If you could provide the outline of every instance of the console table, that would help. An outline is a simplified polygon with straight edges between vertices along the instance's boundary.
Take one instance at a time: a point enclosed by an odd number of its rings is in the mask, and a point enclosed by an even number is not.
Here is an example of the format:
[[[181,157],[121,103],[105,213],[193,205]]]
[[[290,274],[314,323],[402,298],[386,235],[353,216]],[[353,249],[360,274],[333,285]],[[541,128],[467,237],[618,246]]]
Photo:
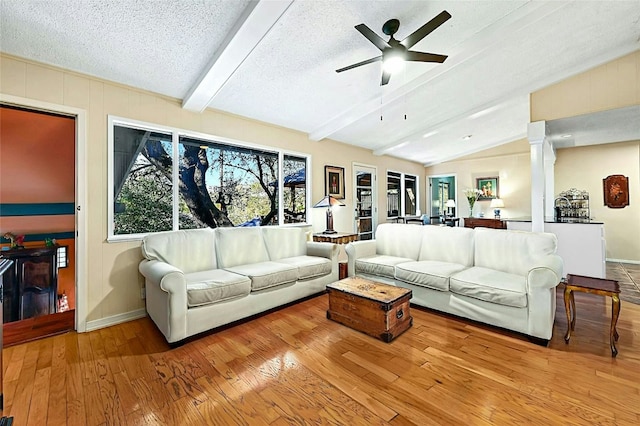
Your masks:
[[[498,229],[507,229],[507,222],[501,219],[487,218],[464,218],[464,227],[470,228],[481,227],[491,228]]]

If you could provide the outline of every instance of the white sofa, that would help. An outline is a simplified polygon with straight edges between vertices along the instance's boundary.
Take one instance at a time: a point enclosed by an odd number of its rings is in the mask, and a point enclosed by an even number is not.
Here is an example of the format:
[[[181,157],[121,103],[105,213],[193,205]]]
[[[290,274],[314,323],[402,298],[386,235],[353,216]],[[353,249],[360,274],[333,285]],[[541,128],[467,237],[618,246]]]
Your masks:
[[[171,231],[146,236],[142,243],[143,259],[138,267],[145,279],[147,312],[169,343],[179,342],[191,336],[323,291],[327,284],[338,280],[338,245],[307,241],[305,229],[300,227],[253,227],[249,228],[226,228]]]
[[[353,242],[346,246],[349,276],[355,275],[411,289],[413,293],[411,303],[526,334],[542,343],[551,339],[556,307],[556,288],[563,275],[563,261],[556,253],[557,238],[552,234],[490,229],[396,224],[380,224],[377,229],[375,240]]]

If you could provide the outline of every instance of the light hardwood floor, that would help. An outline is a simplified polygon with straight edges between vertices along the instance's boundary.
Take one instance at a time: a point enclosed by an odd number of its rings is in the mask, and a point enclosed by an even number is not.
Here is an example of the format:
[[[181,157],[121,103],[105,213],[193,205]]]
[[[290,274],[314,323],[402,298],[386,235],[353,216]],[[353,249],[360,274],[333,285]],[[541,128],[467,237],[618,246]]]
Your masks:
[[[555,332],[549,347],[538,346],[519,335],[424,310],[412,309],[414,327],[388,345],[326,319],[327,299],[326,294],[200,338],[171,350],[148,318],[84,334],[70,333],[4,349],[4,375],[5,415],[14,416],[15,425],[202,425],[291,425],[314,424],[371,425],[571,424],[634,425],[640,424],[640,306],[623,302],[619,323],[618,358],[611,358],[608,341],[610,301],[598,296],[576,293],[578,319],[570,344],[563,341],[567,323],[559,287]]]

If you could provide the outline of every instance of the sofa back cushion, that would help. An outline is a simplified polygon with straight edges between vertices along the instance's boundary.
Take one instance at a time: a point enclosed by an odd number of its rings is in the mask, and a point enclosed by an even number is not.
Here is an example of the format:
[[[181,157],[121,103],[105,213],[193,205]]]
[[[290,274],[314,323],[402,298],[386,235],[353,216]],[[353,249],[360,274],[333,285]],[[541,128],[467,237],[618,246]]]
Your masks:
[[[304,229],[295,227],[281,227],[274,226],[261,228],[269,257],[273,261],[285,258],[289,258],[298,256],[302,256],[306,254],[306,234]]]
[[[474,234],[473,229],[469,228],[441,226],[424,226],[422,242],[420,251],[419,260],[425,260],[455,263],[469,267],[473,266],[474,258]]]
[[[216,237],[216,246],[218,265],[221,268],[228,268],[240,265],[250,264],[268,261],[269,258],[264,241],[261,227],[242,227],[240,228],[217,228]]]
[[[525,275],[534,266],[539,258],[556,252],[557,242],[556,235],[549,233],[538,233],[522,231],[500,230],[481,228],[475,228],[475,266],[488,268],[519,275]]]
[[[162,232],[148,235],[143,239],[141,247],[143,256],[147,259],[161,261],[172,265],[187,273],[196,272],[205,270],[216,269],[215,236],[216,230],[209,228],[200,229],[185,230]]]
[[[422,225],[414,225],[385,223],[378,225],[376,232],[376,253],[380,255],[384,255],[418,260],[422,238]]]

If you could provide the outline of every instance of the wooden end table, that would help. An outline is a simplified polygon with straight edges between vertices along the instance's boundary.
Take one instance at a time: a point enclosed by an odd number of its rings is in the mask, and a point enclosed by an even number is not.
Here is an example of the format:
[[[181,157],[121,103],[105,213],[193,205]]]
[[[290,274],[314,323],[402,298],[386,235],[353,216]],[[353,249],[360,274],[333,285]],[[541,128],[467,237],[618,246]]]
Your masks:
[[[313,241],[318,242],[328,242],[336,244],[346,244],[353,241],[357,241],[358,234],[354,233],[338,233],[330,234],[318,233],[314,233],[313,236]]]
[[[612,316],[610,330],[610,344],[612,357],[616,357],[618,352],[615,343],[619,337],[616,326],[620,310],[620,301],[619,297],[620,289],[619,284],[616,280],[603,279],[571,274],[568,274],[564,293],[564,301],[568,324],[567,332],[564,339],[567,344],[571,336],[571,332],[575,329],[576,313],[574,294],[575,291],[612,297]]]
[[[347,244],[354,241],[358,240],[358,233],[338,233],[330,234],[318,233],[314,233],[313,236],[313,241],[318,242],[328,242],[336,244]],[[346,261],[339,261],[339,279],[345,279],[348,275],[348,267]]]

